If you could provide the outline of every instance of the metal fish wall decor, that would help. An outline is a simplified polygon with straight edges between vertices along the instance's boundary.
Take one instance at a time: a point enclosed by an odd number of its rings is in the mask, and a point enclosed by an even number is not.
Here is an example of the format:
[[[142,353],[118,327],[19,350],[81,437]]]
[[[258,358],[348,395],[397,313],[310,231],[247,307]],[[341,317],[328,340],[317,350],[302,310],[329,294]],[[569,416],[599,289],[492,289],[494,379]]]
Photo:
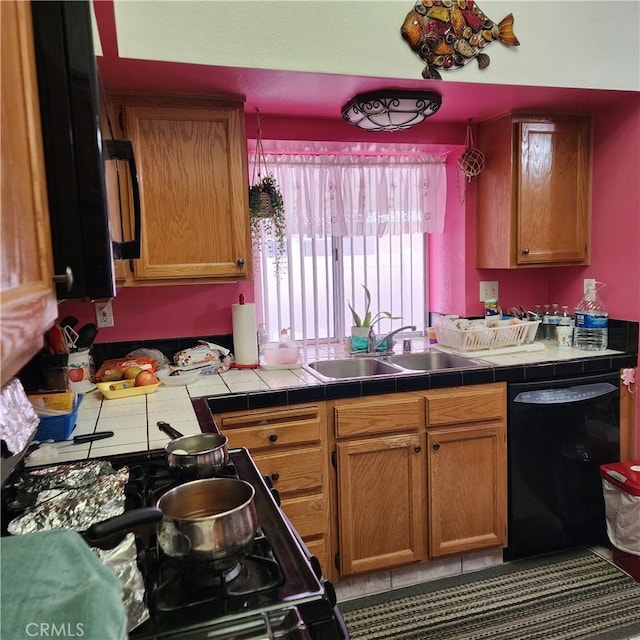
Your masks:
[[[486,68],[490,62],[490,57],[482,50],[493,41],[499,41],[508,46],[518,46],[519,42],[514,33],[513,26],[514,19],[512,14],[507,15],[500,23],[496,24],[483,13],[474,0],[419,0],[407,15],[401,27],[401,34],[411,48],[427,64],[421,75],[426,79],[442,79],[438,69],[448,70],[462,67],[473,59],[477,60],[480,69]]]

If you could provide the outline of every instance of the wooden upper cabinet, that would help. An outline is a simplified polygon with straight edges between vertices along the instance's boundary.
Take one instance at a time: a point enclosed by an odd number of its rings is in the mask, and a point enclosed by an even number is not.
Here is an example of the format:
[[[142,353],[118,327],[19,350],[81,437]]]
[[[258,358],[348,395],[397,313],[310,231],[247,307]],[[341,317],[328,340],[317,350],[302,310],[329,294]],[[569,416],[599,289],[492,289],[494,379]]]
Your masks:
[[[1,310],[2,322],[0,364],[2,386],[30,360],[43,346],[43,335],[57,317],[57,306],[52,277],[53,272],[45,173],[42,146],[30,3],[2,1],[0,5],[1,19],[1,169],[2,179],[0,216],[2,229],[0,261]]]
[[[477,178],[477,268],[511,268],[533,266],[589,264],[591,183],[591,122],[589,116],[573,115],[543,115],[513,114],[478,125],[477,146],[485,153],[486,165]]]
[[[105,183],[107,204],[111,234],[113,240],[121,242],[133,238],[133,206],[128,163],[115,160],[107,160],[105,164]],[[119,111],[111,104],[102,101],[100,106],[101,124],[101,133],[104,140],[127,138],[121,127],[122,120],[119,116]],[[130,275],[129,261],[123,260],[114,260],[114,273],[117,286],[124,284]]]
[[[141,258],[133,263],[135,280],[186,280],[216,278],[245,278],[251,276],[251,250],[249,230],[247,161],[243,101],[227,102],[199,97],[146,95],[133,98],[119,97],[126,136],[133,142],[140,187],[142,223],[142,239]],[[111,96],[112,105],[119,98]]]

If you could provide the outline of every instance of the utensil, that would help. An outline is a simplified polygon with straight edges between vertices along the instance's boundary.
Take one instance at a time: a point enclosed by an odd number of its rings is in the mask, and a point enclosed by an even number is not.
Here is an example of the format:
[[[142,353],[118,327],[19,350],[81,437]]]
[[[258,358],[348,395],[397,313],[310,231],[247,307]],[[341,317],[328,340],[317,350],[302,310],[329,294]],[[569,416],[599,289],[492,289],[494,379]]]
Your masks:
[[[57,323],[45,333],[45,338],[53,354],[66,354],[70,352],[63,332],[60,326]]]
[[[62,326],[62,331],[64,335],[69,351],[75,349],[78,338],[78,333],[69,325]]]
[[[232,566],[245,555],[252,543],[258,524],[256,509],[254,503],[255,490],[248,482],[233,478],[209,478],[187,482],[172,489],[161,496],[154,507],[136,509],[92,525],[84,534],[88,540],[101,539],[142,524],[157,523],[157,539],[161,549],[167,557],[182,567],[186,564],[215,563],[215,569],[222,570]]]
[[[95,441],[112,437],[114,436],[114,431],[104,431],[102,432],[97,432],[93,433],[74,436],[73,440],[73,444],[81,444]]]
[[[94,323],[87,323],[81,327],[78,331],[78,338],[76,342],[76,347],[79,349],[85,349],[90,347],[93,343],[96,337],[98,332],[97,325]]]
[[[72,328],[76,328],[74,327],[78,324],[78,320],[75,316],[69,315],[67,316],[66,316],[61,320],[59,322],[60,327],[64,329],[64,328],[68,326]]]
[[[212,476],[228,463],[229,458],[227,437],[221,434],[207,433],[185,436],[163,421],[157,423],[158,428],[173,439],[164,448],[166,460],[169,470],[186,476],[190,478],[203,478]]]

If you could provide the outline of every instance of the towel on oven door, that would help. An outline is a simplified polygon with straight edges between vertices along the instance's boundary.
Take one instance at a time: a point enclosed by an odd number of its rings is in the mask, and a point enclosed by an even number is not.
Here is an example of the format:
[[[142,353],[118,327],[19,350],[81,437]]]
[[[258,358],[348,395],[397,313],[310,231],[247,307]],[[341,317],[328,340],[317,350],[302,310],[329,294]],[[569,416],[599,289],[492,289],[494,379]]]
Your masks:
[[[122,599],[122,588],[116,576],[105,567],[76,532],[65,530],[53,530],[0,538],[2,605],[2,618],[0,624],[0,638],[54,637],[81,637],[85,640],[124,639],[127,634],[127,618]]]

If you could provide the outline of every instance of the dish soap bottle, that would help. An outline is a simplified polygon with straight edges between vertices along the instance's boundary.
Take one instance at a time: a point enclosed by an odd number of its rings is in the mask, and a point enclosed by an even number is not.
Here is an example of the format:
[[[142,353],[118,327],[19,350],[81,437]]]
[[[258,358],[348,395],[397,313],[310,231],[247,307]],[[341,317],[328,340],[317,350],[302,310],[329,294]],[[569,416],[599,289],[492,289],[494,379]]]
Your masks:
[[[574,346],[583,350],[595,351],[607,349],[608,344],[608,314],[603,302],[597,293],[595,280],[586,280],[584,294],[575,307],[574,318]]]

